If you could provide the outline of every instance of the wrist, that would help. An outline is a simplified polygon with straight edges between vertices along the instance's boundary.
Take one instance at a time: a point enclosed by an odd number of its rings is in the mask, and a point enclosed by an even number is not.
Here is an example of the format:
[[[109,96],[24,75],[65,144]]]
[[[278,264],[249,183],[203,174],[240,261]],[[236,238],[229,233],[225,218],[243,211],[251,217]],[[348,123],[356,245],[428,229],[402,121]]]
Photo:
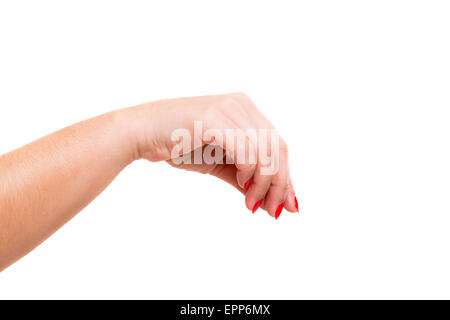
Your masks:
[[[120,150],[122,150],[123,156],[127,165],[141,158],[140,155],[138,138],[140,129],[139,118],[134,115],[133,108],[126,108],[113,111],[107,114],[110,118],[113,125],[114,130],[117,135],[116,140],[119,146]]]
[[[150,146],[154,144],[154,133],[153,133],[155,126],[153,122],[155,121],[154,107],[154,103],[146,103],[141,105],[120,109],[112,112],[116,126],[124,140],[124,149],[131,162],[144,158],[147,158]]]

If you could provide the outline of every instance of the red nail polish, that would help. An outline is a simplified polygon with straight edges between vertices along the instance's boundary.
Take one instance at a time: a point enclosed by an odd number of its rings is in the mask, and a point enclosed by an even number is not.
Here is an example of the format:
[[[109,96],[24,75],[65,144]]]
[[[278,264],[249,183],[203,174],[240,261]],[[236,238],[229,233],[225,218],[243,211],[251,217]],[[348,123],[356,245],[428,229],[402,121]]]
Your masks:
[[[296,197],[294,197],[295,202],[295,206],[297,210],[298,213],[299,211],[298,202]]]
[[[244,188],[246,190],[248,190],[252,181],[252,178],[251,178],[245,183]]]
[[[254,206],[252,212],[253,213],[255,213],[260,206],[263,200],[262,198],[261,200],[257,201]]]
[[[281,204],[280,204],[276,210],[275,215],[275,219],[278,219],[283,209],[284,205],[284,203],[283,203]]]

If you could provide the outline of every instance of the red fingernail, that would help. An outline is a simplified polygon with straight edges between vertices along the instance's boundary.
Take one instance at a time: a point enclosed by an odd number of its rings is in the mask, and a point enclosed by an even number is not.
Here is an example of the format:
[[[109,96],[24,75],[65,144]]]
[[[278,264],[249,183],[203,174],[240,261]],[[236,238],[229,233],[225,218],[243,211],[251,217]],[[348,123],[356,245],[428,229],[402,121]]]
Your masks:
[[[294,197],[295,202],[295,206],[297,210],[298,213],[299,211],[298,202],[296,197]]]
[[[280,204],[276,210],[275,215],[275,219],[278,219],[283,209],[284,205],[284,203],[283,203],[281,204]]]
[[[244,188],[246,190],[248,190],[252,181],[252,178],[251,178],[245,183]]]
[[[261,200],[257,201],[254,206],[252,212],[253,213],[255,213],[260,206],[263,200],[262,198]]]

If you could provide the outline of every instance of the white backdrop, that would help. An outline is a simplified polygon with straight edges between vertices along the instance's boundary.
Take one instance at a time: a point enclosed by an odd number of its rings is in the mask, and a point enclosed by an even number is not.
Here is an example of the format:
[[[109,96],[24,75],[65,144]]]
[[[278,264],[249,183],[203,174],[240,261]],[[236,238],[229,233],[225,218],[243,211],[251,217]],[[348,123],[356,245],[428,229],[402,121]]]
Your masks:
[[[261,212],[253,216],[245,207],[243,196],[229,186],[204,175],[179,171],[161,163],[136,162],[126,169],[103,194],[41,246],[0,274],[0,298],[306,298],[450,298],[449,248],[450,202],[450,138],[450,3],[446,1],[26,1],[0,2],[0,153],[4,153],[69,124],[115,109],[163,98],[244,91],[274,123],[290,146],[291,171],[300,204],[300,214],[283,213],[278,222]]]

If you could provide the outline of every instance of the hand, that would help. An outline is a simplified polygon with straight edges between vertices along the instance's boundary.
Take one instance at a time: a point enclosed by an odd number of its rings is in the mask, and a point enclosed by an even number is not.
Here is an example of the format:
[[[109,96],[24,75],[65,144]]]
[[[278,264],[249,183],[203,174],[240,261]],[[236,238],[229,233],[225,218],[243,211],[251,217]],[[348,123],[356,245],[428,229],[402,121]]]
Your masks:
[[[278,218],[283,208],[291,212],[298,212],[298,205],[289,172],[288,150],[286,142],[280,138],[277,142],[270,138],[270,134],[274,132],[274,127],[245,94],[239,93],[220,95],[164,100],[127,109],[133,115],[134,119],[128,123],[139,124],[133,127],[135,133],[133,138],[137,145],[137,153],[139,157],[154,161],[166,161],[174,167],[212,175],[235,186],[238,190],[245,194],[245,202],[248,209],[254,212],[260,207],[267,211],[271,216]],[[209,144],[218,146],[212,153],[214,155],[224,149],[223,157],[215,157],[224,160],[209,164],[204,161],[195,165],[192,160],[195,153],[203,155]],[[237,130],[244,132],[253,132],[257,133],[265,130],[265,140],[258,136],[245,137],[243,143],[232,145],[226,141]],[[179,141],[173,138],[177,129],[181,129],[190,134],[191,141],[180,151],[174,154]],[[272,152],[274,156],[267,163],[259,152],[265,150]],[[233,160],[234,164],[226,163],[225,158],[226,152]],[[246,156],[246,161],[238,161],[240,154]],[[179,163],[183,159],[189,159],[191,163]],[[202,131],[196,130],[195,123],[201,127]],[[267,172],[269,167],[276,168],[271,172]],[[251,155],[255,161],[248,161]],[[206,138],[208,132],[213,133]],[[195,139],[199,142],[195,145]]]

